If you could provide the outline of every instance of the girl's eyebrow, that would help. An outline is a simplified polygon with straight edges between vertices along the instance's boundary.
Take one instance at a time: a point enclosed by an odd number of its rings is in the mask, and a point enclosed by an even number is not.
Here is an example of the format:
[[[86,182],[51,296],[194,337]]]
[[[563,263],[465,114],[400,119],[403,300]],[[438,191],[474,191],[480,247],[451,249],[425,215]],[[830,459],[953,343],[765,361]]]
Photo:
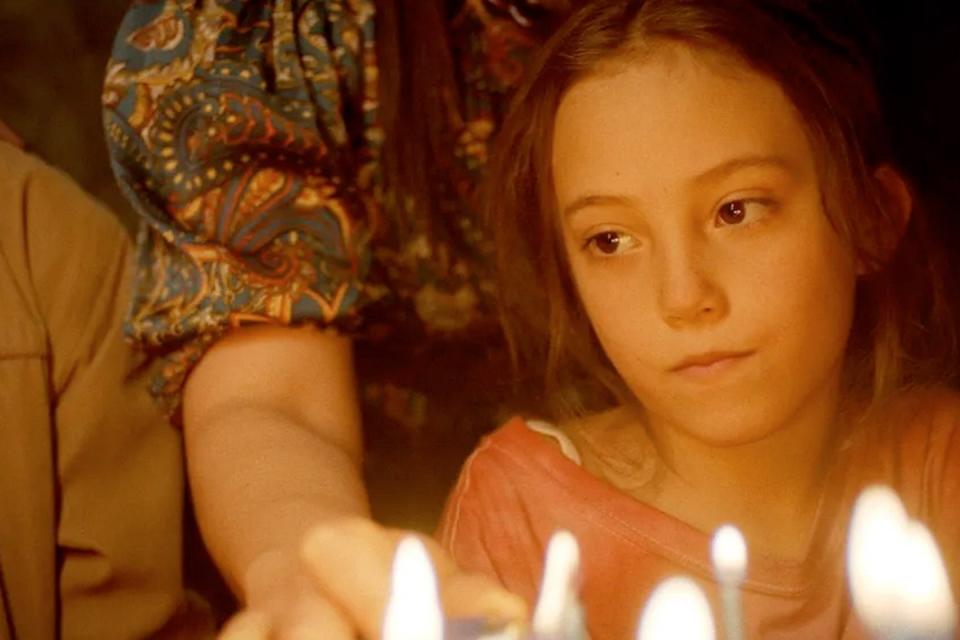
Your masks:
[[[710,168],[692,178],[691,182],[696,186],[711,182],[715,182],[738,171],[749,168],[774,168],[789,172],[794,172],[795,164],[783,156],[777,155],[750,154],[732,158]]]
[[[751,168],[772,168],[792,173],[796,165],[783,156],[775,155],[750,154],[731,158],[706,170],[690,179],[690,183],[695,187],[705,184],[718,181],[738,171]],[[619,194],[588,194],[577,198],[562,210],[562,216],[566,218],[571,216],[583,209],[596,206],[616,206],[638,208],[638,202],[630,196]]]
[[[588,194],[579,197],[563,209],[562,216],[566,218],[575,214],[579,211],[586,208],[597,206],[613,206],[636,207],[636,202],[634,199],[624,195],[610,194]]]

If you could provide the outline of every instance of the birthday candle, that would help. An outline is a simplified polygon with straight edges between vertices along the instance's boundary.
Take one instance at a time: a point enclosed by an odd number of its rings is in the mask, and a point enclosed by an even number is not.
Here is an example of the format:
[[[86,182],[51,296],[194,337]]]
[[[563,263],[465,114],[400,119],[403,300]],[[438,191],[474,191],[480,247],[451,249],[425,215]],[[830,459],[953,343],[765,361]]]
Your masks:
[[[382,629],[381,640],[519,640],[521,633],[519,627],[511,624],[497,627],[480,618],[444,619],[439,598],[436,577],[426,549],[416,537],[410,536],[401,540],[395,553],[391,579],[391,586]],[[561,531],[552,537],[547,549],[543,582],[533,621],[532,640],[585,640],[587,636],[583,621],[583,613],[577,595],[580,577],[579,549],[575,539],[569,532]]]
[[[425,546],[414,535],[401,539],[395,554],[391,580],[391,586],[382,629],[382,640],[443,640],[443,617],[438,594],[436,577]]]
[[[702,590],[691,578],[678,576],[667,579],[656,587],[643,612],[638,629],[637,640],[714,640],[715,635],[714,623],[709,604]]]
[[[737,528],[731,525],[724,525],[715,532],[711,546],[711,555],[716,577],[719,583],[722,606],[722,616],[727,640],[743,640],[742,608],[740,594],[740,588],[745,578],[747,562],[747,549],[743,536]]]
[[[580,581],[580,557],[579,548],[575,538],[570,532],[562,530],[554,533],[548,544],[545,561],[543,580],[534,613],[532,624],[533,635],[536,640],[581,640],[587,637],[582,607],[579,602],[578,593]]]
[[[472,617],[474,618],[446,618],[444,625],[444,640],[522,640],[528,637],[524,631],[524,627],[518,624],[510,623],[499,625],[482,618]]]

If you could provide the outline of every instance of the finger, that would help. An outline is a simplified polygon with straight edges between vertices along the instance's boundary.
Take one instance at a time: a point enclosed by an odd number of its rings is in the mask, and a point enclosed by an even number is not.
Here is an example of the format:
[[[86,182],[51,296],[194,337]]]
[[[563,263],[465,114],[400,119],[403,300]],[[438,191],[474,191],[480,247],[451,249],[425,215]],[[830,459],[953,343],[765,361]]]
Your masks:
[[[218,634],[218,640],[269,640],[270,629],[267,615],[257,611],[243,611],[232,617]]]
[[[303,550],[304,560],[313,572],[320,590],[336,601],[367,637],[378,637],[389,593],[391,569],[397,543],[406,533],[386,530],[369,521],[357,519],[320,527],[309,534]],[[448,615],[469,617],[478,616],[501,622],[525,621],[529,608],[524,600],[504,589],[492,579],[480,575],[463,573],[434,540],[418,535],[428,549],[438,577],[443,605]]]
[[[424,539],[437,573],[444,612],[450,617],[482,617],[492,621],[507,622],[521,622],[527,619],[528,607],[523,598],[510,592],[492,578],[478,573],[463,571],[434,539]]]
[[[492,579],[478,574],[458,572],[444,576],[441,582],[441,597],[444,611],[448,617],[480,617],[493,622],[502,623],[521,623],[528,619],[529,607],[523,598],[506,590]]]
[[[354,640],[356,636],[354,632],[354,628],[347,616],[327,599],[314,595],[302,599],[285,618],[274,634],[275,640]]]
[[[378,638],[388,593],[390,572],[396,538],[377,525],[364,519],[352,519],[321,525],[307,535],[302,554],[304,561],[311,571],[319,590],[333,600],[348,616],[365,637]]]
[[[310,596],[297,603],[277,603],[278,611],[272,616],[262,611],[245,610],[231,618],[218,635],[218,640],[315,640],[321,638],[325,640],[354,640],[355,635],[347,618],[331,603],[319,597]]]

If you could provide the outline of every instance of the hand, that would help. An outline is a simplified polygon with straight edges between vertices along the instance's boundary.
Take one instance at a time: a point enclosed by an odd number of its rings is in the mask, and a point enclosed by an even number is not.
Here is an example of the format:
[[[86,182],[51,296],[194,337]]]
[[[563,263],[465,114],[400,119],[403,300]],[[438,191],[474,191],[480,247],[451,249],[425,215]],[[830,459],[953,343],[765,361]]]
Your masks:
[[[378,640],[389,590],[390,573],[395,549],[399,540],[410,532],[386,529],[364,518],[351,518],[328,523],[313,529],[306,537],[298,565],[277,558],[265,561],[252,569],[259,575],[248,581],[248,608],[229,622],[221,636],[221,640],[298,640],[312,638],[352,640],[357,635],[370,640]],[[527,620],[527,606],[521,598],[508,592],[487,577],[461,571],[433,540],[420,536],[430,551],[438,577],[445,614],[454,617],[480,616],[501,621]]]

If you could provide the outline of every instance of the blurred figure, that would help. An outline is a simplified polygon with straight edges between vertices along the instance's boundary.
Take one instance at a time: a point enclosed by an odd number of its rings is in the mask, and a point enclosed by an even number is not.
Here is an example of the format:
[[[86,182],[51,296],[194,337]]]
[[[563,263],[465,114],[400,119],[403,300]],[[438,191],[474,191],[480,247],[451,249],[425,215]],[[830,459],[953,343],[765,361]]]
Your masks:
[[[202,637],[208,628],[202,606],[188,598],[182,586],[181,531],[184,488],[179,435],[156,409],[143,383],[147,370],[123,341],[120,322],[127,303],[131,243],[119,222],[66,176],[18,148],[19,137],[0,122],[0,341],[0,496],[0,639]]]

